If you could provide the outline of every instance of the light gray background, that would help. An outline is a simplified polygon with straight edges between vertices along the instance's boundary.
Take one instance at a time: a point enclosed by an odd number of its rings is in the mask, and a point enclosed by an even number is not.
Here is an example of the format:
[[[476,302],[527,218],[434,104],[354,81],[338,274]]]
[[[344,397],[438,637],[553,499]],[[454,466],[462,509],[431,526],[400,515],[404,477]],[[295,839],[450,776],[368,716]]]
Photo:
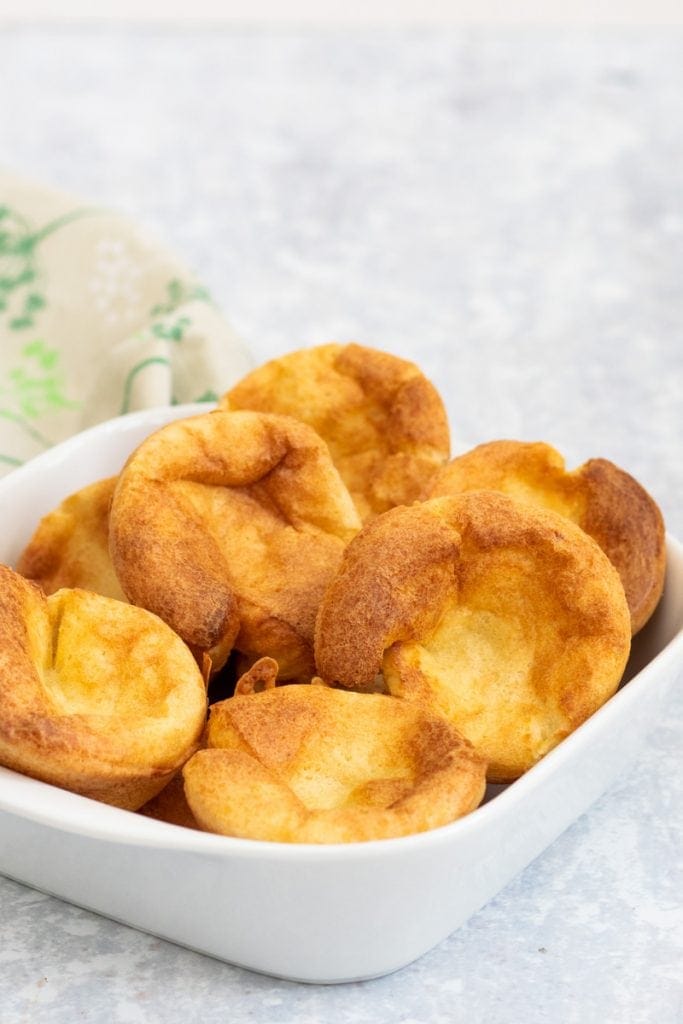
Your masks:
[[[61,0],[57,6],[53,0],[4,0],[0,12],[0,22],[61,21],[110,19],[139,22],[172,23],[210,22],[214,24],[312,26],[423,25],[447,24],[638,25],[683,23],[683,9],[678,0],[515,0],[514,4],[507,0],[248,0],[193,0],[192,5],[183,0],[100,0],[94,5],[91,0]]]
[[[609,457],[636,475],[660,502],[672,532],[683,535],[683,35],[672,31],[391,31],[301,34],[123,28],[10,29],[0,36],[0,160],[15,169],[128,212],[151,227],[197,269],[259,360],[311,342],[352,338],[417,360],[447,399],[456,442],[506,437],[548,440],[563,451],[572,465],[594,455]],[[683,1020],[682,797],[683,702],[679,694],[634,770],[471,922],[418,963],[384,980],[328,989],[295,985],[249,974],[124,928],[0,879],[0,1021],[14,1022],[135,1021],[381,1022],[674,1022]]]

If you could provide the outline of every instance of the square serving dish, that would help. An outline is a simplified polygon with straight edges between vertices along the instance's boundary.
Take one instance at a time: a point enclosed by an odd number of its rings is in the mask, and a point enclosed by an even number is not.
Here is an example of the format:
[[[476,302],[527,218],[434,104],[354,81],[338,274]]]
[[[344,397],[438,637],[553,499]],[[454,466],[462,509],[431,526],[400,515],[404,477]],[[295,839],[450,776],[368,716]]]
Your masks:
[[[177,827],[99,803],[0,768],[0,873],[74,903],[222,960],[285,978],[313,982],[336,982],[380,976],[413,961],[456,929],[556,838],[625,769],[661,713],[663,702],[683,667],[683,548],[670,538],[665,594],[656,615],[635,640],[623,686],[609,702],[522,778],[506,788],[496,786],[487,803],[468,816],[448,826],[405,838],[335,846],[289,845],[228,838]],[[148,433],[170,420],[208,410],[206,405],[137,412],[98,426],[45,453],[0,481],[0,561],[13,565],[40,518],[68,494],[94,480],[117,472],[128,454]]]

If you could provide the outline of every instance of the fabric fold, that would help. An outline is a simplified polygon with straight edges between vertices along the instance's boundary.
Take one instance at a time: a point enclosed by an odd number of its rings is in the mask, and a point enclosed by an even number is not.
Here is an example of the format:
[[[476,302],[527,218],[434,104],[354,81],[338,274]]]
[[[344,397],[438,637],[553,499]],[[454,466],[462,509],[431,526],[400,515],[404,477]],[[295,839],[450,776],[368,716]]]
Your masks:
[[[247,351],[205,289],[181,262],[139,227],[115,212],[86,205],[67,195],[0,171],[0,475],[12,469],[72,434],[101,421],[136,410],[170,404],[213,400],[251,368]]]

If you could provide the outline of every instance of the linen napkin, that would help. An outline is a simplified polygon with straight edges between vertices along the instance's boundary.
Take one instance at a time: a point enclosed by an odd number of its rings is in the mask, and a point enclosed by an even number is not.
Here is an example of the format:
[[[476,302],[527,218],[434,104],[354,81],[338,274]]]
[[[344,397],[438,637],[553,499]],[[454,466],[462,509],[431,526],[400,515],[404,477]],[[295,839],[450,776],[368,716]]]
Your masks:
[[[0,475],[70,435],[96,423],[135,410],[169,404],[213,400],[252,367],[247,352],[206,291],[183,264],[135,225],[113,211],[86,205],[56,190],[33,184],[0,169]]]

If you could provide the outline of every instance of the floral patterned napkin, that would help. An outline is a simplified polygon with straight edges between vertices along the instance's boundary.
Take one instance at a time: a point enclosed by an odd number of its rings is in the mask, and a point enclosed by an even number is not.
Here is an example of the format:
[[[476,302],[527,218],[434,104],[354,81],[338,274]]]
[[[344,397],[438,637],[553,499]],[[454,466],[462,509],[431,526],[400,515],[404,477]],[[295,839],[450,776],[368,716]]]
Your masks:
[[[173,403],[213,400],[251,367],[251,360],[206,291],[179,262],[122,217],[105,209],[88,207],[64,194],[27,182],[0,170],[0,475],[66,437],[93,424],[133,410]]]

